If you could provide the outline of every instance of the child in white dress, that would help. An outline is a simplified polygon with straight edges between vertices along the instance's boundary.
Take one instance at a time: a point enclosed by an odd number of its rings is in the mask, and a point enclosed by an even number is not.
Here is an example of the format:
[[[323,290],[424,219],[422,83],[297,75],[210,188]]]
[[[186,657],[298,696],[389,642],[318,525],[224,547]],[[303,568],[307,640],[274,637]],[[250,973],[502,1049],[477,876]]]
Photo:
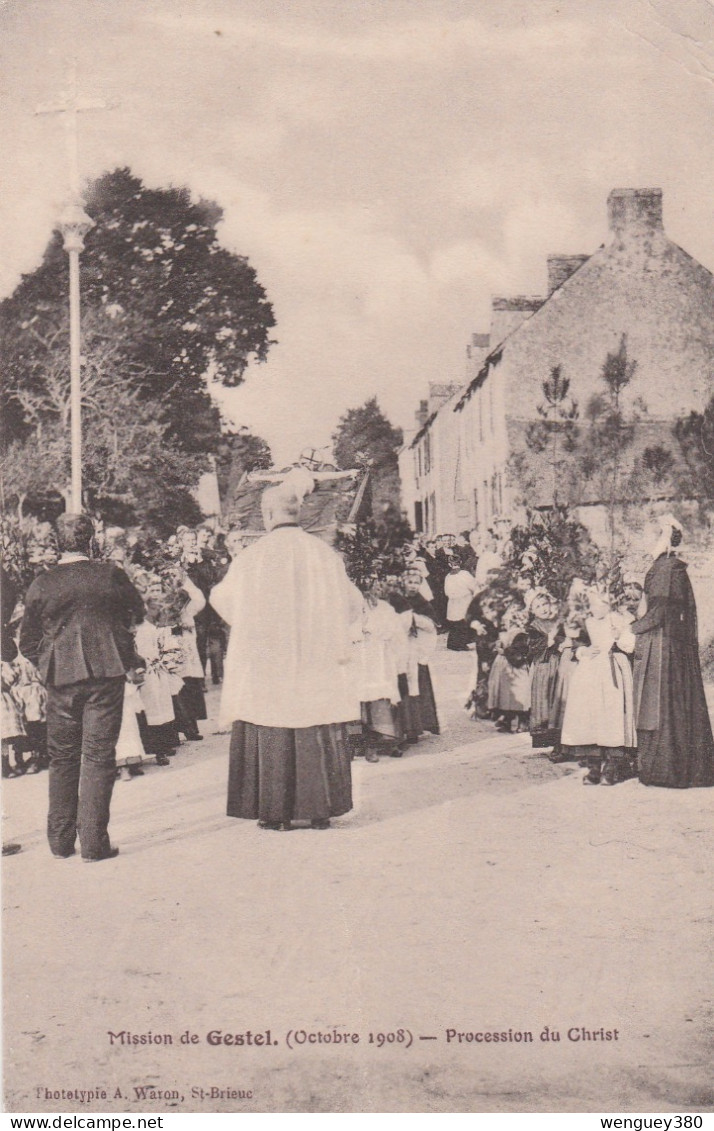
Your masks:
[[[396,757],[403,736],[398,708],[400,697],[398,683],[399,670],[406,670],[406,640],[400,617],[390,604],[380,598],[380,586],[376,581],[365,595],[362,622],[362,636],[358,646],[360,679],[361,714],[366,761],[379,761],[379,750]]]
[[[588,769],[583,784],[614,784],[628,776],[632,749],[637,745],[633,706],[633,687],[631,665],[626,654],[634,650],[635,639],[629,628],[628,614],[612,610],[608,599],[595,589],[588,592],[589,613],[584,622],[591,644],[577,648],[577,662],[570,680],[564,714],[562,736],[563,747],[577,748],[572,754],[585,759]]]
[[[135,629],[135,648],[144,661],[146,670],[139,692],[142,711],[139,717],[139,724],[147,752],[154,755],[158,765],[168,765],[168,758],[174,754],[179,742],[175,721],[173,698],[183,684],[175,672],[183,659],[177,639],[171,636],[170,630],[157,625],[163,614],[163,606],[159,600],[151,598],[146,601],[145,620]]]

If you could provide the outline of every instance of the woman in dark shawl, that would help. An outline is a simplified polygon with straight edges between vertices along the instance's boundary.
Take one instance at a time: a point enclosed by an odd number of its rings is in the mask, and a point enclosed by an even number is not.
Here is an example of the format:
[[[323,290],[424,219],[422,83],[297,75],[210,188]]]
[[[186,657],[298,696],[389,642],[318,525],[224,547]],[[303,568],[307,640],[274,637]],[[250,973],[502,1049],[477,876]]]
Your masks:
[[[662,521],[662,536],[655,550],[655,560],[644,581],[645,612],[631,627],[636,639],[634,670],[634,704],[638,743],[639,778],[643,784],[675,788],[714,785],[714,742],[704,691],[699,659],[696,606],[685,563],[672,552],[682,541],[682,527],[673,516],[667,515]]]

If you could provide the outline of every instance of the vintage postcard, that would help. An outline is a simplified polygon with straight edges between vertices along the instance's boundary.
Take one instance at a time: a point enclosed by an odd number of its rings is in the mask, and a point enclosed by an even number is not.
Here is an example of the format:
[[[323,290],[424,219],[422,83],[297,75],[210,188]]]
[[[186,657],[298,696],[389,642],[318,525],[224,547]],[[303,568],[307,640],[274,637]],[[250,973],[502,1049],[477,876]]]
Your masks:
[[[698,0],[0,0],[3,254],[0,275],[2,354],[2,1064],[5,1112],[157,1117],[180,1113],[660,1113],[674,1127],[701,1127],[714,1109],[711,885],[714,675],[714,6]]]

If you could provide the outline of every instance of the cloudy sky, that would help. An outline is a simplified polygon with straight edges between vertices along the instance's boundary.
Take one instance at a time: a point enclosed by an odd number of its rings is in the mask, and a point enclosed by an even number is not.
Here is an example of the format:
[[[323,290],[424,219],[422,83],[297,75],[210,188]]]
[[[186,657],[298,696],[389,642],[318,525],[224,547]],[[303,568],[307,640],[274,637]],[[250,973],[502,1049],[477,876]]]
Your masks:
[[[3,253],[0,265],[0,296],[11,292],[21,273],[36,267],[66,193],[67,175],[63,134],[58,119],[34,116],[33,109],[64,89],[68,60],[76,56],[81,94],[119,103],[111,111],[81,115],[81,170],[86,179],[125,164],[151,186],[188,185],[195,194],[216,199],[226,211],[220,237],[228,248],[249,256],[275,307],[279,343],[224,404],[236,424],[246,424],[269,440],[279,463],[294,458],[304,446],[325,444],[341,413],[375,393],[392,421],[408,429],[429,381],[462,380],[466,344],[473,331],[487,331],[491,294],[543,292],[546,254],[590,252],[606,240],[605,199],[612,186],[662,186],[668,234],[702,262],[714,269],[713,183],[714,179],[714,2],[704,0],[0,0]]]

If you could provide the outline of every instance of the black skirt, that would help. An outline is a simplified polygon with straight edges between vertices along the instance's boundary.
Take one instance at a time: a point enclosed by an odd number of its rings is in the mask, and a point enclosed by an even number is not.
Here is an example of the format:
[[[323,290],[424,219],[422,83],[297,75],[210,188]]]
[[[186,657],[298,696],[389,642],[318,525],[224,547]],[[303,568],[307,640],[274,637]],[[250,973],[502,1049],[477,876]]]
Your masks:
[[[418,695],[410,695],[406,673],[398,676],[401,699],[400,710],[402,728],[408,740],[413,741],[426,730],[438,736],[440,730],[435,699],[428,665],[418,664]]]
[[[287,728],[263,726],[237,720],[233,725],[229,753],[227,816],[274,822],[331,818],[346,813],[352,808],[351,763],[345,724],[328,724],[302,728]]]
[[[185,712],[196,720],[205,720],[207,716],[205,698],[201,679],[196,677],[183,677],[183,686],[178,694],[178,698]]]

